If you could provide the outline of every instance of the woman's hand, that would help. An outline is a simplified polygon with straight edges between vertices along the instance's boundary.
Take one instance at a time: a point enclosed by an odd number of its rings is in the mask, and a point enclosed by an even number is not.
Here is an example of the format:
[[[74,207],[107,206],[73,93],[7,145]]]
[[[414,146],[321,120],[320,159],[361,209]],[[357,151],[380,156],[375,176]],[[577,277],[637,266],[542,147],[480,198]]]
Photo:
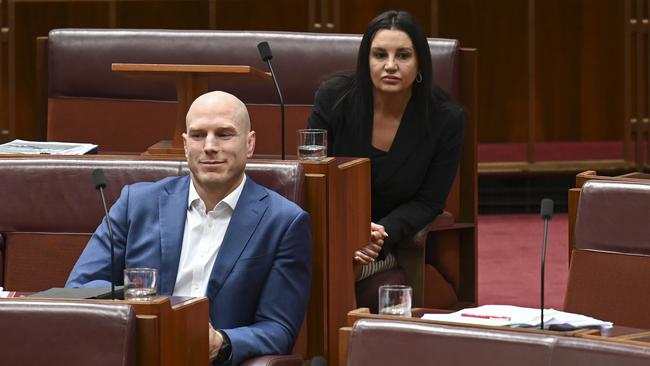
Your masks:
[[[379,254],[381,250],[384,243],[384,239],[388,236],[383,226],[371,222],[370,242],[364,246],[354,252],[354,262],[358,264],[366,265],[370,263],[375,261]]]
[[[388,235],[385,230],[385,229],[382,225],[376,224],[371,222],[371,244],[374,244],[380,247],[380,251],[384,243],[384,239],[388,237]]]
[[[354,262],[359,264],[366,265],[370,263],[375,261],[379,254],[381,250],[381,246],[373,243],[369,243],[361,248],[354,252]]]

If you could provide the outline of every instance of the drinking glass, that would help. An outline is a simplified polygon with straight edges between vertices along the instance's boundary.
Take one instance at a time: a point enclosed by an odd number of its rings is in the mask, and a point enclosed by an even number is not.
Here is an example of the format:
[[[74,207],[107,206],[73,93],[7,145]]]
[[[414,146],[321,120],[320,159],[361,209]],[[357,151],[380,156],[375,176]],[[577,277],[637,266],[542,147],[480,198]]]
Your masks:
[[[151,268],[128,268],[124,270],[124,278],[125,300],[146,301],[150,300],[157,295],[158,273],[157,269]]]
[[[411,317],[412,289],[410,286],[402,285],[384,285],[379,287],[379,305],[378,303],[379,314],[393,315],[398,316]]]
[[[323,129],[299,129],[297,132],[297,155],[299,160],[323,160],[327,155],[327,130]]]

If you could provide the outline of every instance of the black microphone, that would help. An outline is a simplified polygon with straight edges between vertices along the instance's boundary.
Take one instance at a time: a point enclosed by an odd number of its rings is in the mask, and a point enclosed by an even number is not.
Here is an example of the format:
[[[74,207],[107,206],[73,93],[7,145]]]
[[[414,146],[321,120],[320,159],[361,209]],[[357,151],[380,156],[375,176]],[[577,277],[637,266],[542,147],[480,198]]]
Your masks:
[[[272,79],[274,83],[277,93],[279,97],[281,112],[281,159],[285,161],[285,109],[283,97],[279,86],[277,80],[275,73],[272,66],[271,59],[273,58],[269,44],[265,40],[257,45],[258,50],[263,61],[267,62],[271,73]]]
[[[98,168],[93,170],[92,174],[95,185],[95,187],[100,193],[108,228],[110,241],[111,261],[111,299],[116,300],[115,291],[115,285],[116,281],[115,274],[114,255],[115,249],[114,238],[111,223],[107,206],[104,193],[104,189],[106,186],[106,182],[103,170],[100,168]]]
[[[545,261],[547,244],[548,224],[552,217],[553,216],[554,204],[553,200],[546,198],[542,200],[540,206],[541,206],[540,211],[541,216],[544,221],[544,227],[543,242],[541,258],[541,299],[540,303],[541,315],[540,329],[544,329],[544,294],[545,290],[544,289],[545,265]]]

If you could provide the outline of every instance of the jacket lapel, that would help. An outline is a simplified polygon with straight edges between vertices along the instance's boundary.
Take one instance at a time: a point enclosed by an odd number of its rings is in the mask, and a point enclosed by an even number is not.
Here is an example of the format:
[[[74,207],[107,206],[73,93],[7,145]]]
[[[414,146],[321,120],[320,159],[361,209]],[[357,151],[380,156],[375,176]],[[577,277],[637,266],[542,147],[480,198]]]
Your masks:
[[[207,292],[207,296],[211,299],[217,295],[234,266],[237,261],[248,244],[261,219],[268,208],[268,203],[264,199],[267,195],[266,191],[247,176],[247,179],[227,229],[220,249],[214,264],[208,285]]]
[[[165,295],[171,295],[174,289],[180,258],[184,229],[187,213],[188,196],[190,180],[189,175],[178,179],[173,180],[165,187],[165,191],[159,196],[160,237],[161,245],[161,268],[167,269],[160,272],[160,286],[159,293]]]

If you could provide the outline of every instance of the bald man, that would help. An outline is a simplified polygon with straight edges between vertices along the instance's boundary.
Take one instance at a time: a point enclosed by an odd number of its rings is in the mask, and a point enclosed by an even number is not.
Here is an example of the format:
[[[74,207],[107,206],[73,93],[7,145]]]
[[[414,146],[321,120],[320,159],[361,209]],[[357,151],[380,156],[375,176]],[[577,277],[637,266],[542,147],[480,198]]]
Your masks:
[[[116,262],[128,268],[139,267],[158,268],[160,277],[159,295],[206,296],[210,302],[209,357],[216,365],[236,365],[251,357],[267,354],[287,354],[291,352],[307,307],[311,273],[311,239],[308,215],[293,202],[255,183],[244,171],[247,160],[252,156],[255,145],[255,132],[251,130],[249,117],[245,105],[235,97],[225,92],[210,92],[196,99],[187,114],[186,131],[183,135],[185,153],[191,176],[165,178],[157,182],[138,183],[124,187],[120,196],[109,212],[116,243]],[[110,243],[105,218],[90,240],[70,275],[66,287],[110,287]]]

